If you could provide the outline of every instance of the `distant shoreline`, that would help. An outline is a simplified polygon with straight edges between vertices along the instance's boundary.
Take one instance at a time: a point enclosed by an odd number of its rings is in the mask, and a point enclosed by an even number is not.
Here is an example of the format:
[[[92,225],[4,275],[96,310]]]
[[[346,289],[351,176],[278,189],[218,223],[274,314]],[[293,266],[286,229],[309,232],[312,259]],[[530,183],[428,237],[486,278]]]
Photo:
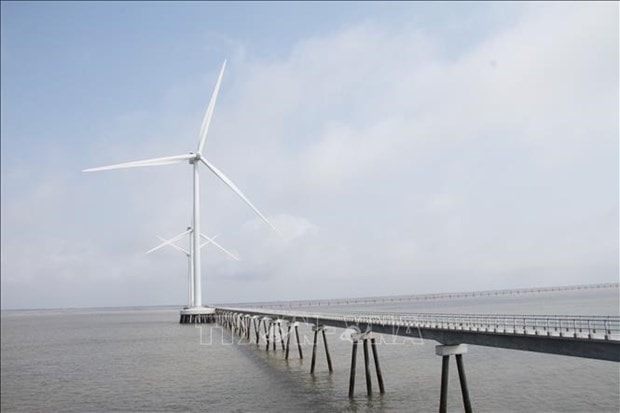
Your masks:
[[[381,296],[296,300],[268,301],[261,302],[223,303],[213,304],[213,306],[231,306],[261,308],[307,307],[315,307],[335,305],[390,303],[454,299],[529,294],[612,288],[620,288],[620,283],[616,282],[602,283],[560,286],[537,287],[457,292]],[[111,311],[160,311],[177,310],[185,304],[170,304],[166,305],[135,306],[81,307],[17,308],[0,309],[2,315],[21,312],[26,313],[34,313],[40,311],[49,312],[67,312],[82,311],[86,312]]]
[[[424,301],[454,299],[465,298],[474,298],[494,296],[532,294],[553,292],[611,288],[620,288],[620,283],[601,283],[563,286],[536,287],[460,292],[433,293],[425,294],[364,297],[321,299],[296,300],[244,303],[232,303],[220,304],[223,306],[243,306],[259,308],[296,307],[312,307],[336,305],[365,304],[409,302],[414,301]]]

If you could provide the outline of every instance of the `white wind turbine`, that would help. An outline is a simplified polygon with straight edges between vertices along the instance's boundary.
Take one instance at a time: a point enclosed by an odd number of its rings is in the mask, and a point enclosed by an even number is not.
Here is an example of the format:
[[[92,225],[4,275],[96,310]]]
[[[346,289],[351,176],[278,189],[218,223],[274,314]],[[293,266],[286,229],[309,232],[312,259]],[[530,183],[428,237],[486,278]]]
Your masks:
[[[198,146],[196,152],[192,153],[123,163],[82,170],[85,172],[90,172],[117,169],[165,165],[188,162],[193,166],[193,224],[191,251],[194,273],[194,292],[193,303],[195,307],[202,307],[201,285],[200,237],[201,233],[200,229],[199,164],[201,162],[234,192],[264,221],[275,231],[278,232],[275,228],[267,219],[246,197],[235,184],[210,162],[203,157],[203,150],[205,145],[207,134],[226,64],[225,60],[218,76],[217,81],[200,128]]]
[[[194,307],[193,300],[194,283],[193,282],[193,266],[191,250],[192,252],[192,238],[190,234],[189,249],[187,250],[174,243],[179,240],[180,240],[193,231],[189,226],[187,230],[169,239],[166,239],[158,235],[157,238],[163,242],[145,253],[149,254],[158,250],[166,246],[169,246],[186,255],[188,259],[188,275],[189,297],[189,308]],[[217,235],[211,237],[201,234],[201,237],[206,240],[205,242],[200,245],[200,249],[210,244],[212,244],[225,253],[234,260],[239,261],[239,258],[227,250],[216,242]]]

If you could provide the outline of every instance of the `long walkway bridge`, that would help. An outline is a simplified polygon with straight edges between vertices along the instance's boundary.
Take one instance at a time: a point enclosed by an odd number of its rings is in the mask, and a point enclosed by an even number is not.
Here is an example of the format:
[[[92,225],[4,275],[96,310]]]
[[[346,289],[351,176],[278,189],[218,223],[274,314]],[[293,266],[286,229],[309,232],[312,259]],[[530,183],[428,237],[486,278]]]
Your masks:
[[[354,329],[362,332],[369,331],[377,333],[433,340],[445,345],[460,344],[468,344],[539,352],[620,362],[620,316],[578,316],[532,315],[470,314],[398,313],[382,312],[343,314],[315,312],[259,310],[246,308],[216,308],[218,314],[234,316],[238,323],[246,322],[254,316],[254,322],[260,317],[291,322],[301,322],[318,326],[328,326]]]
[[[465,411],[472,412],[463,364],[463,354],[467,352],[467,344],[620,362],[620,317],[616,316],[511,315],[503,314],[458,314],[373,312],[335,313],[236,307],[216,307],[216,318],[219,323],[248,340],[255,340],[258,346],[262,339],[268,351],[271,343],[275,351],[278,337],[287,359],[292,336],[294,331],[300,357],[303,357],[299,339],[298,327],[300,323],[312,325],[314,333],[311,373],[314,372],[318,336],[322,334],[325,351],[330,372],[332,368],[325,328],[330,327],[351,329],[352,353],[350,376],[349,396],[353,397],[356,365],[357,343],[363,342],[367,390],[369,396],[372,391],[370,376],[368,341],[371,345],[380,391],[384,393],[383,382],[375,342],[378,334],[437,341],[436,354],[442,357],[442,373],[439,412],[446,412],[449,357],[455,355]]]

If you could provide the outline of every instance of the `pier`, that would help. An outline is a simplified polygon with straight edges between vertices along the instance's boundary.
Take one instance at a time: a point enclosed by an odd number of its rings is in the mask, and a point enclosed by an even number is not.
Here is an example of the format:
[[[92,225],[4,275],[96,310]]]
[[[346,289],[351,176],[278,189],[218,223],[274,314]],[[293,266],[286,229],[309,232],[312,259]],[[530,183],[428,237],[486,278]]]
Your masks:
[[[265,349],[269,351],[271,342],[274,352],[276,348],[276,326],[285,356],[288,360],[292,332],[295,331],[300,359],[302,355],[297,328],[302,323],[312,326],[313,344],[310,374],[314,374],[319,344],[318,338],[321,334],[329,373],[334,371],[325,332],[327,327],[354,330],[351,336],[352,348],[349,381],[349,397],[354,398],[358,343],[362,341],[367,394],[368,398],[373,394],[369,351],[368,346],[370,342],[380,394],[386,393],[376,343],[377,335],[389,335],[436,341],[435,353],[442,358],[440,389],[439,412],[447,412],[448,375],[450,359],[454,355],[462,395],[464,411],[471,412],[475,403],[469,396],[464,358],[468,345],[483,346],[620,362],[620,317],[616,316],[509,315],[503,314],[450,314],[373,312],[349,314],[314,312],[271,310],[253,308],[215,307],[215,320],[244,339],[250,339],[253,325],[258,349],[261,336],[261,323],[264,327],[263,339],[266,343]],[[283,324],[287,324],[285,338],[282,333]],[[254,320],[262,320],[255,325]]]

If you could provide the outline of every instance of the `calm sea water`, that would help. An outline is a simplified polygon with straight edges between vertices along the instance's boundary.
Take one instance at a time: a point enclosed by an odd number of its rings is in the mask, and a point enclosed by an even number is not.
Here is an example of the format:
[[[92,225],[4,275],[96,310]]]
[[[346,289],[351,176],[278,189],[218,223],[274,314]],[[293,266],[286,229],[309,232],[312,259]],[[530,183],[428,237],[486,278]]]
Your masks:
[[[285,361],[281,350],[268,353],[252,344],[230,340],[230,334],[216,326],[182,326],[178,324],[178,308],[147,309],[6,311],[1,314],[1,411],[6,412],[161,412],[206,411],[217,412],[434,411],[438,410],[441,359],[433,353],[436,342],[379,344],[379,352],[387,393],[367,399],[360,351],[355,400],[348,399],[348,381],[351,343],[340,339],[343,330],[331,329],[328,336],[335,372],[329,375],[321,345],[315,377],[310,375],[311,330],[307,327],[301,328],[306,340],[303,362],[293,351],[291,360]],[[492,412],[538,412],[543,411],[616,412],[620,410],[620,368],[618,363],[483,347],[470,346],[464,360],[474,410]],[[327,307],[320,311],[409,311],[442,312],[619,315],[618,288],[512,296],[352,307]],[[463,411],[456,369],[452,363],[448,404],[450,411]]]

